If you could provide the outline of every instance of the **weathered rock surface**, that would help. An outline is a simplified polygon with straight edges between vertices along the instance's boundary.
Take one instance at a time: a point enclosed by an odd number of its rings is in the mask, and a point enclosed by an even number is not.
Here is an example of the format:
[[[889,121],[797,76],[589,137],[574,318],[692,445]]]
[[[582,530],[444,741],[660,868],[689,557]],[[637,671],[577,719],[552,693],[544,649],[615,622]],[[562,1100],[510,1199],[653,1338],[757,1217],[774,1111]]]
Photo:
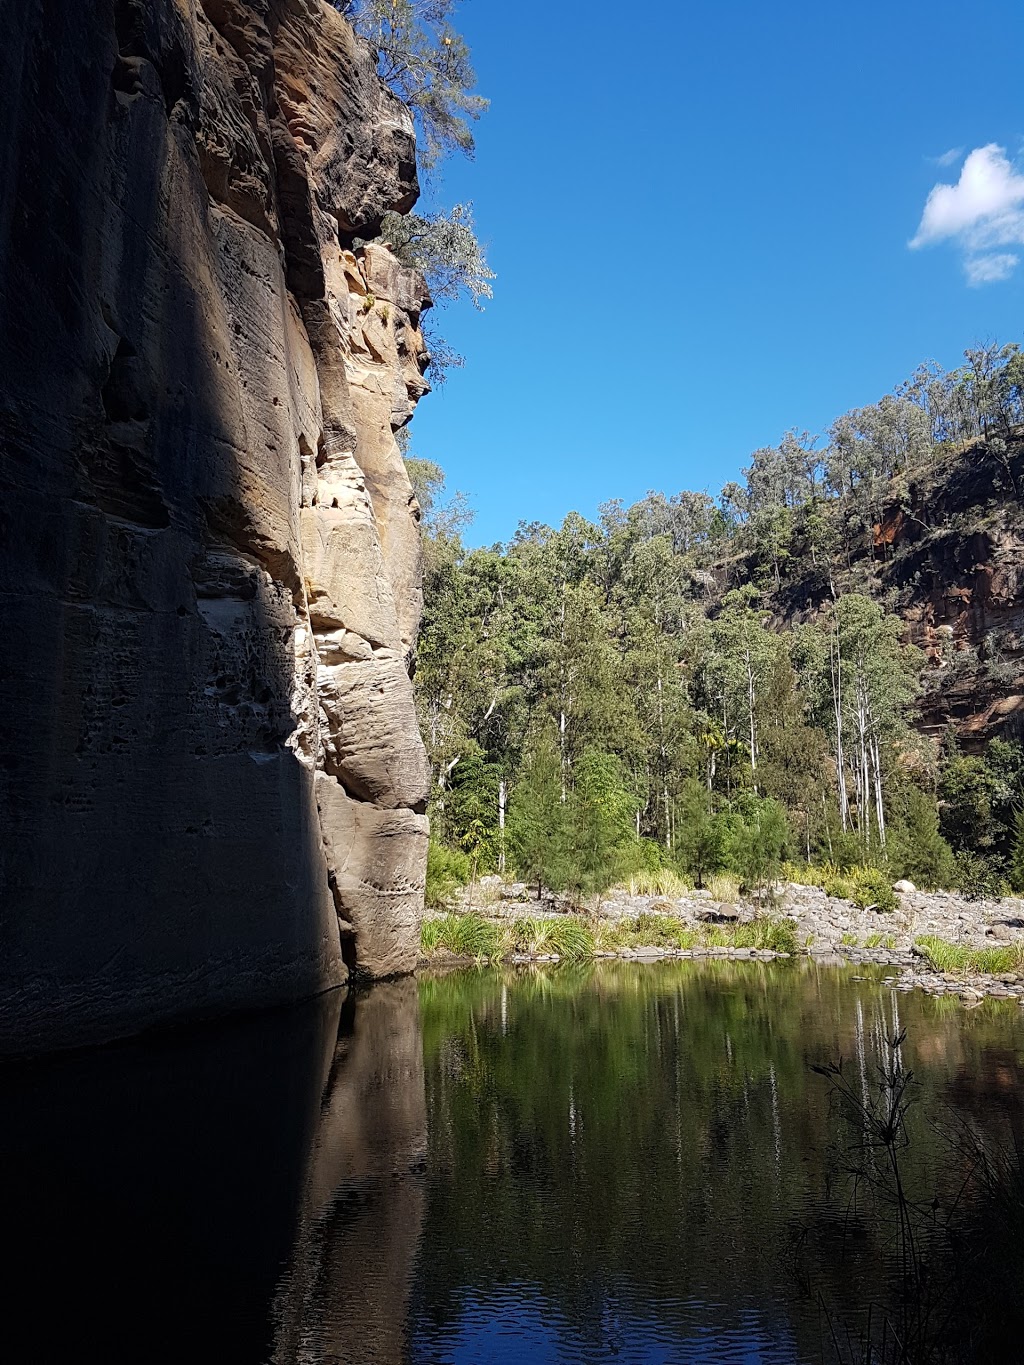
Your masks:
[[[1024,479],[1024,432],[1007,439],[977,440],[963,449],[951,449],[927,466],[894,480],[869,546],[845,547],[829,578],[822,578],[809,558],[796,558],[792,573],[774,597],[778,619],[791,625],[813,617],[836,591],[860,591],[878,597],[904,618],[906,639],[923,649],[927,659],[919,727],[937,740],[951,724],[967,749],[979,748],[992,737],[1024,738]]]
[[[45,1047],[130,1032],[163,1018],[294,998],[342,981],[348,966],[379,975],[415,965],[426,849],[427,775],[406,668],[420,613],[418,512],[394,437],[427,387],[420,315],[429,302],[423,281],[370,239],[386,209],[408,210],[418,194],[411,119],[376,76],[373,58],[323,0],[30,0],[4,9],[0,104],[0,618],[6,648],[0,688],[0,1049]]]

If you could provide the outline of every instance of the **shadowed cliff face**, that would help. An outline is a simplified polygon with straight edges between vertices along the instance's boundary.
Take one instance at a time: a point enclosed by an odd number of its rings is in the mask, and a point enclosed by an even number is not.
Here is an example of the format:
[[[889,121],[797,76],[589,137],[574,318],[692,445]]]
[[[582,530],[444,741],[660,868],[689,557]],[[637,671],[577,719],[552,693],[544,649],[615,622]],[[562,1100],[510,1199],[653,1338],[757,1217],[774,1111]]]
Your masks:
[[[407,210],[418,195],[411,122],[341,18],[319,0],[62,0],[5,6],[0,91],[0,622],[9,648],[0,683],[0,1048],[32,1049],[124,1034],[166,1017],[293,999],[342,981],[348,965],[378,976],[411,968],[415,959],[426,847],[427,768],[415,721],[407,664],[420,613],[418,511],[393,437],[426,389],[420,316],[429,303],[423,281],[376,245],[353,251],[389,208]]]

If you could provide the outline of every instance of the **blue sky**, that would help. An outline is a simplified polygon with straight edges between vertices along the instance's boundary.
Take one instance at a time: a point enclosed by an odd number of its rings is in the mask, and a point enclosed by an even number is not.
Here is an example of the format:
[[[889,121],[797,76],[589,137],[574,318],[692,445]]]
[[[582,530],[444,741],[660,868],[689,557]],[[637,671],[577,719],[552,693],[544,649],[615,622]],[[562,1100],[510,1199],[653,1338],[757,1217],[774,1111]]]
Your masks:
[[[421,404],[412,428],[414,452],[444,466],[450,489],[465,490],[477,516],[466,540],[484,544],[512,536],[520,519],[558,523],[570,509],[592,517],[606,499],[636,500],[650,489],[719,489],[760,445],[776,443],[788,426],[818,432],[845,409],[875,400],[928,357],[952,366],[965,346],[984,339],[1024,340],[1024,263],[1011,265],[1024,220],[1024,101],[1020,100],[1024,7],[1019,1],[863,0],[859,3],[649,3],[634,8],[601,0],[559,0],[533,7],[465,0],[458,15],[491,108],[478,125],[476,161],[447,164],[436,197],[447,202],[470,199],[497,281],[484,313],[460,304],[434,316],[468,364]],[[939,182],[959,187],[933,198],[921,222],[930,193]]]

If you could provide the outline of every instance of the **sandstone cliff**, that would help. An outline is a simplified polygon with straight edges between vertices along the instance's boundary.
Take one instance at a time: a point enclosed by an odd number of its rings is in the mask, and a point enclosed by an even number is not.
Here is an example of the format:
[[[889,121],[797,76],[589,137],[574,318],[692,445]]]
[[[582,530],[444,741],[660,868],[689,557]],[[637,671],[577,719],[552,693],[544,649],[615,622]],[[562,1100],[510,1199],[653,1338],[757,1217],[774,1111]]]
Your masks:
[[[905,638],[920,647],[927,657],[919,727],[936,739],[951,725],[966,748],[976,748],[995,736],[1024,740],[1024,436],[1007,441],[997,438],[947,450],[932,462],[893,480],[869,541],[839,534],[844,548],[828,565],[799,550],[771,601],[780,624],[794,624],[813,617],[834,592],[860,591],[876,598],[905,620]]]
[[[349,969],[386,976],[415,962],[426,850],[427,767],[415,721],[408,665],[420,612],[418,512],[394,437],[427,387],[420,316],[429,303],[424,282],[372,241],[386,209],[409,210],[418,195],[411,118],[377,78],[372,55],[324,0],[29,0],[3,6],[0,96],[0,612],[5,646],[0,715],[0,1048],[40,1047],[129,1032],[164,1018],[292,999],[342,981]]]

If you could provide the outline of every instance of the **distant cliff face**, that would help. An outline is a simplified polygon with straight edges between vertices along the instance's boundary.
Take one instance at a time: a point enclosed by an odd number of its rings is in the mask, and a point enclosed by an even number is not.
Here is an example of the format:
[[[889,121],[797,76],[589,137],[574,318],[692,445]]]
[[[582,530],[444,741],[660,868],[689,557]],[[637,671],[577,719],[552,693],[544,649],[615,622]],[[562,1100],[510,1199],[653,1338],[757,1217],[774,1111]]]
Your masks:
[[[411,118],[377,78],[372,56],[323,0],[28,0],[5,9],[0,90],[0,606],[6,661],[0,682],[0,1047],[39,1047],[129,1032],[162,1018],[293,998],[338,983],[350,968],[385,976],[415,963],[426,851],[427,764],[417,732],[407,665],[420,614],[418,510],[393,436],[427,388],[420,316],[429,302],[423,280],[379,246],[351,247],[374,234],[386,209],[409,210],[418,193]]]
[[[962,450],[945,452],[936,462],[897,481],[874,529],[872,551],[860,550],[850,562],[833,566],[832,585],[837,592],[860,591],[876,597],[905,620],[907,640],[919,646],[927,656],[919,728],[936,739],[951,725],[968,749],[997,736],[1024,740],[1024,437],[1009,439],[978,440]],[[777,594],[776,610],[790,624],[814,615],[828,595],[820,568],[811,576],[798,570]]]
[[[945,457],[927,476],[910,480],[907,495],[888,507],[874,532],[880,584],[907,623],[908,638],[925,650],[929,661],[921,718],[923,728],[937,735],[952,724],[967,747],[997,736],[1024,739],[1024,449],[1024,442],[994,440]]]

